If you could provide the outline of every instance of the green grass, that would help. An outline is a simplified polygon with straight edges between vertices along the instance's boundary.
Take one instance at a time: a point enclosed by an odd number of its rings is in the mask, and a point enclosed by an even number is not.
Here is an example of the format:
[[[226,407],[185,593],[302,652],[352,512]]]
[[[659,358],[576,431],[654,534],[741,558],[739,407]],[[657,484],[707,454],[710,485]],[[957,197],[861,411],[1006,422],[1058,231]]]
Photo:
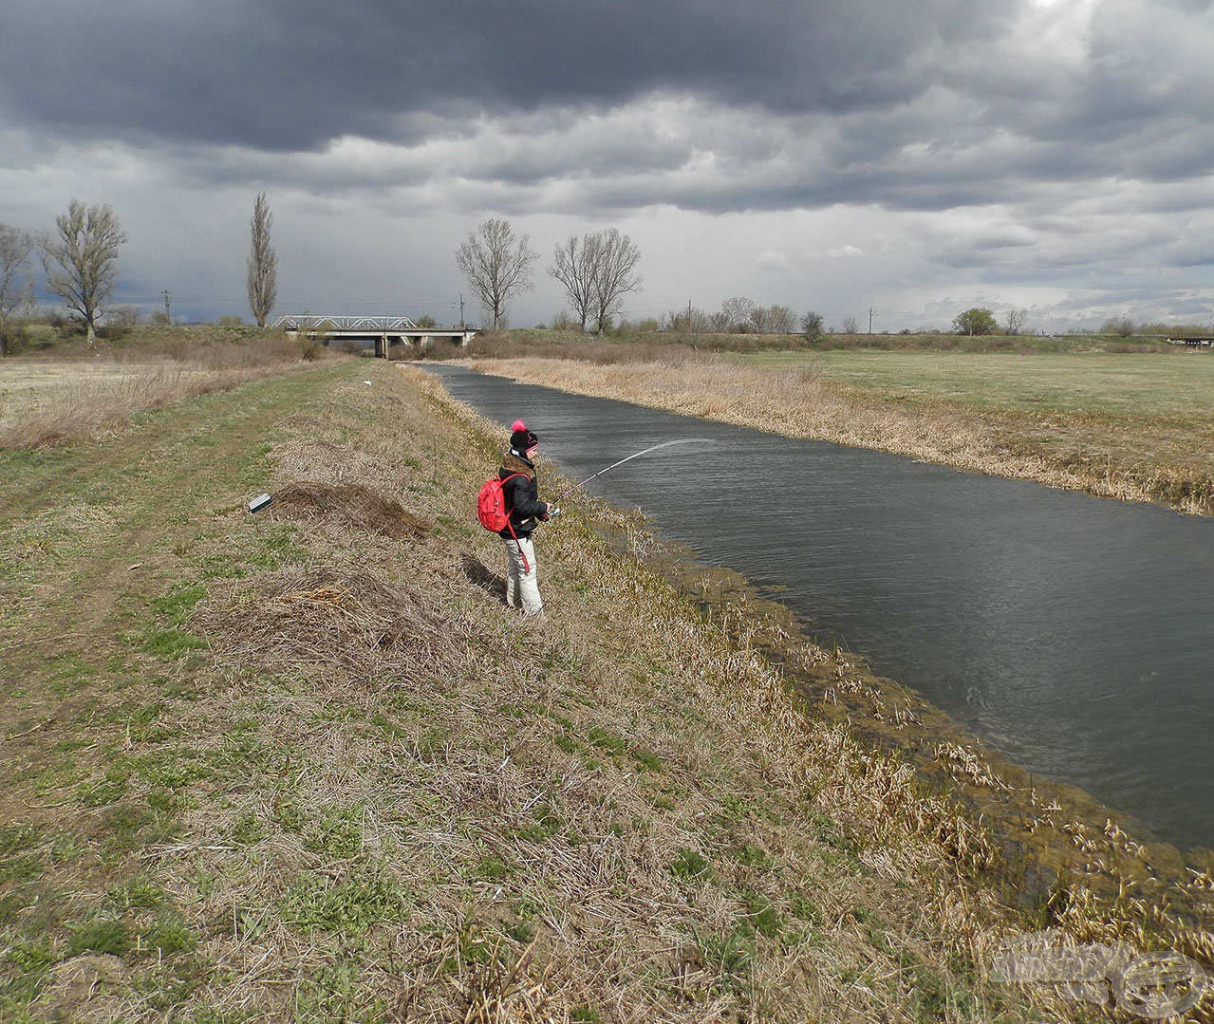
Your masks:
[[[1214,355],[1203,353],[1148,354],[1072,353],[1049,354],[852,351],[830,351],[810,353],[782,352],[737,356],[748,365],[784,369],[815,367],[826,379],[877,391],[890,398],[935,399],[987,408],[1070,411],[1123,416],[1167,416],[1186,420],[1214,418]]]
[[[709,861],[697,851],[689,848],[682,848],[678,853],[668,869],[677,878],[687,879],[699,877],[707,872],[710,866]]]
[[[171,626],[178,626],[184,623],[196,604],[207,596],[207,589],[201,584],[176,586],[163,596],[152,601],[152,610],[157,614],[165,617]]]
[[[115,920],[97,920],[79,927],[69,941],[67,950],[70,957],[85,952],[92,952],[122,957],[132,945],[132,938],[127,927],[123,922]]]
[[[295,883],[280,903],[280,913],[284,921],[303,932],[322,930],[349,936],[360,935],[379,922],[404,920],[408,906],[406,895],[393,878],[382,874],[361,874],[350,876],[334,884],[328,877],[308,873]]]

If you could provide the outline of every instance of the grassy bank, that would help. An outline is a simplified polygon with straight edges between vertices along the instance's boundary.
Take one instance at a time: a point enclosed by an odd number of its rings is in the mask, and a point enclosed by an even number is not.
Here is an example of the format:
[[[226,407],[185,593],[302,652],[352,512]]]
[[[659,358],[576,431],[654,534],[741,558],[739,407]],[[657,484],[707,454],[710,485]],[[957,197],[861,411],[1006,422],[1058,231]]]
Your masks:
[[[1043,899],[1010,910],[1006,851],[966,810],[982,794],[994,807],[1006,794],[973,750],[952,742],[934,751],[938,780],[927,784],[902,754],[864,741],[861,718],[912,736],[923,708],[882,688],[850,660],[793,639],[739,601],[707,611],[601,537],[613,528],[631,552],[645,543],[636,521],[588,500],[547,528],[539,547],[549,621],[528,624],[503,608],[499,543],[470,522],[471,495],[495,463],[497,437],[414,369],[344,362],[182,401],[90,446],[0,454],[0,625],[4,827],[0,834],[0,1016],[7,1021],[706,1021],[1083,1019],[1083,1006],[1044,989],[1012,990],[988,980],[990,956],[1003,933],[1045,925],[1209,956],[1204,937],[1128,883],[1121,902],[1102,903],[1085,860],[1150,874],[1130,837],[1073,823],[1043,794],[1026,823],[1066,836],[1073,868]],[[264,488],[277,494],[270,511],[250,517],[242,502]],[[765,651],[780,641],[784,668]]]
[[[744,356],[708,355],[682,350],[650,361],[596,363],[567,359],[483,359],[476,364],[484,370],[580,393],[620,399],[796,436],[880,449],[987,474],[1007,476],[1119,499],[1163,502],[1190,513],[1214,514],[1214,358],[1205,353],[1044,355],[847,352],[825,353],[768,353]]]

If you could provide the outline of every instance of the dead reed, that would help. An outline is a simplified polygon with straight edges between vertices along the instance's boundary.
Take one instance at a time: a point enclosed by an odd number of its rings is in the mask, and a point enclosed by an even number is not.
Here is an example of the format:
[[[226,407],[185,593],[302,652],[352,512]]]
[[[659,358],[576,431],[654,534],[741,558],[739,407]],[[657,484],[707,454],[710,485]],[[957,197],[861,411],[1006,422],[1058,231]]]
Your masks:
[[[1196,514],[1214,514],[1214,475],[1209,466],[1141,456],[1128,441],[1122,454],[1111,450],[1115,439],[1107,422],[1075,426],[1076,442],[1059,445],[1053,425],[1045,424],[1046,439],[1036,437],[1037,428],[1004,414],[968,413],[941,403],[927,409],[907,409],[869,398],[856,389],[827,382],[811,370],[771,371],[742,366],[708,356],[692,356],[681,362],[672,358],[615,365],[585,364],[572,360],[533,359],[483,360],[478,369],[573,392],[618,399],[794,436],[883,450],[986,474],[1010,477],[1122,500],[1164,502],[1179,510]]]

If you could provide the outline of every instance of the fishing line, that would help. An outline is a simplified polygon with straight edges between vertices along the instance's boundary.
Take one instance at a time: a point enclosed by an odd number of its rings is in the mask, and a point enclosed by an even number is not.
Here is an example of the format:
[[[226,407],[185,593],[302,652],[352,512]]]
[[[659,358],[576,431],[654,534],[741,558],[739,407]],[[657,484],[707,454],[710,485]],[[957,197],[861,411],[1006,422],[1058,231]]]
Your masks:
[[[554,501],[555,504],[570,493],[609,471],[625,463],[654,451],[676,445],[691,443],[712,443],[710,439],[702,438],[690,438],[669,441],[657,444],[628,456],[600,470],[588,477],[570,486],[560,493]]]

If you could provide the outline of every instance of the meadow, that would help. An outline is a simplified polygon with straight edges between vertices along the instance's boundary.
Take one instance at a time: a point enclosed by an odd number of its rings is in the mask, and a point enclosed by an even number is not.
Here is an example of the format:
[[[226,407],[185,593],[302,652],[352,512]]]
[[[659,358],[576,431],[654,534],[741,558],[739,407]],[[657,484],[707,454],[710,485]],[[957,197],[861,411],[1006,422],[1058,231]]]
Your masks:
[[[879,393],[890,400],[925,399],[959,403],[985,409],[1003,409],[1034,412],[1051,411],[1145,418],[1162,417],[1198,423],[1214,421],[1214,353],[1186,350],[1161,355],[1096,352],[1043,354],[853,351],[775,352],[739,356],[745,365],[781,370],[811,368],[825,379]]]
[[[1167,852],[1138,844],[1109,821],[1076,818],[1041,785],[1003,781],[963,737],[922,739],[923,704],[875,680],[855,660],[794,637],[748,602],[707,606],[679,593],[646,565],[642,522],[581,495],[541,539],[547,622],[523,623],[502,605],[501,544],[470,520],[475,488],[497,462],[500,435],[415,370],[347,359],[179,400],[84,443],[0,452],[0,624],[4,826],[0,830],[0,1014],[5,1020],[248,1021],[610,1022],[845,1019],[877,1021],[1083,1019],[1084,1006],[1047,987],[1013,989],[990,978],[989,961],[1005,937],[1051,924],[1081,940],[1112,938],[1210,956],[1209,934],[1185,925],[1161,896]],[[1028,889],[972,806],[1006,806],[1012,788],[1024,802],[1006,818],[1050,838],[1056,860],[1033,867]],[[895,748],[868,743],[862,724],[879,723],[922,751],[934,772],[925,776]],[[270,510],[252,517],[243,503],[263,489],[276,495]],[[1123,876],[1125,899],[1104,903],[1099,884]],[[1199,897],[1208,876],[1174,882]],[[1093,858],[1115,875],[1078,873]],[[604,533],[626,537],[624,558]]]
[[[168,328],[142,327],[118,343],[100,342],[96,351],[88,352],[80,341],[49,345],[35,354],[0,359],[0,448],[35,448],[92,438],[127,425],[140,413],[166,406],[189,396],[230,389],[253,380],[306,368],[329,353],[314,343],[297,341],[277,332],[252,334],[246,329],[205,326]]]

